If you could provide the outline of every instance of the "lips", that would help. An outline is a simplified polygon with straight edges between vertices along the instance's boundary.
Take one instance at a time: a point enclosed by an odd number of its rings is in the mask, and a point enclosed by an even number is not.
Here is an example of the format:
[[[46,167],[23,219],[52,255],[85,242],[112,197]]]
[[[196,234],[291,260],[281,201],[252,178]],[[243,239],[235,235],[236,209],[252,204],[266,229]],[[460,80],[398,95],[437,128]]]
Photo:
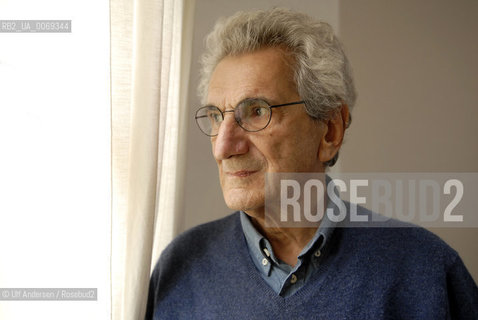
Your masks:
[[[229,176],[236,177],[240,177],[240,178],[244,177],[248,177],[257,172],[259,171],[251,170],[240,170],[236,171],[230,171],[225,173]]]
[[[235,178],[246,178],[254,174],[262,171],[265,165],[259,160],[251,158],[239,157],[231,157],[233,158],[223,160],[218,163],[219,168],[221,173],[228,177]]]

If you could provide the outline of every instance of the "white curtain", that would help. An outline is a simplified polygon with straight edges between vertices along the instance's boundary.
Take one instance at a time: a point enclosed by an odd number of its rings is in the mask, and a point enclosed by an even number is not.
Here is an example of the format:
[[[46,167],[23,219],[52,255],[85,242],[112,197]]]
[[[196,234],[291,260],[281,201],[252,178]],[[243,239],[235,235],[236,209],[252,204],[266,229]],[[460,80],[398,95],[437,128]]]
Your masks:
[[[181,196],[184,167],[186,100],[190,66],[194,1],[188,0],[110,0],[111,22],[112,140],[113,209],[112,214],[112,255],[111,259],[112,289],[112,319],[140,319],[144,316],[150,272],[160,253],[175,235],[175,220],[181,212]]]

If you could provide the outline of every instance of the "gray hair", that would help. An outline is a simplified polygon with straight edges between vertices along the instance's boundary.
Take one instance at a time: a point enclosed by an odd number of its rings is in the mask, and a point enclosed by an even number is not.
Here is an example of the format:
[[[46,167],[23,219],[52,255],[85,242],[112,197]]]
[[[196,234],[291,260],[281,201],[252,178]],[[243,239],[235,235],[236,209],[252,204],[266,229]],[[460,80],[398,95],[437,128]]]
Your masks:
[[[216,66],[224,57],[242,54],[255,51],[265,47],[282,47],[294,58],[294,78],[300,98],[305,101],[306,112],[315,119],[327,119],[345,103],[352,111],[356,98],[350,63],[344,53],[342,45],[334,34],[330,25],[324,22],[317,21],[307,15],[282,8],[277,8],[267,11],[239,12],[230,17],[220,19],[206,39],[206,50],[201,60],[202,65],[201,76],[198,91],[204,103],[207,94],[210,78]],[[331,167],[338,159],[338,152],[334,158],[324,164]],[[349,124],[350,119],[343,119]]]

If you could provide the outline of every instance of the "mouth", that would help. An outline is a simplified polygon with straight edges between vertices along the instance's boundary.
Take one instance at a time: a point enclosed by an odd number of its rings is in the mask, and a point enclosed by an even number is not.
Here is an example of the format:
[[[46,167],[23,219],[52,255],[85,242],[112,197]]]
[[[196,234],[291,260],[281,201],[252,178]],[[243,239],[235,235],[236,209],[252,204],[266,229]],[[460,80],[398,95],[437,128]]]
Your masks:
[[[239,171],[230,172],[226,172],[227,177],[228,176],[242,178],[248,177],[258,172],[258,171],[243,170],[239,170]]]

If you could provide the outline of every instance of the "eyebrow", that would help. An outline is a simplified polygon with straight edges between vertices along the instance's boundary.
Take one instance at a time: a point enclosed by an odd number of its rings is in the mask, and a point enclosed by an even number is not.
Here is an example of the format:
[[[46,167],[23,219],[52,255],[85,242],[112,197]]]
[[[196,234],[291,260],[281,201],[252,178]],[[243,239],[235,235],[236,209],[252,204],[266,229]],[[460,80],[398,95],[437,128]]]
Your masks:
[[[274,105],[274,103],[271,103],[270,99],[265,97],[266,96],[259,95],[261,96],[246,97],[241,100],[236,104],[235,105],[233,109],[234,109],[240,104],[247,100],[261,100],[265,101],[268,105]],[[212,103],[209,103],[204,106],[205,107],[215,107],[219,109],[224,112],[227,109],[219,107]]]

